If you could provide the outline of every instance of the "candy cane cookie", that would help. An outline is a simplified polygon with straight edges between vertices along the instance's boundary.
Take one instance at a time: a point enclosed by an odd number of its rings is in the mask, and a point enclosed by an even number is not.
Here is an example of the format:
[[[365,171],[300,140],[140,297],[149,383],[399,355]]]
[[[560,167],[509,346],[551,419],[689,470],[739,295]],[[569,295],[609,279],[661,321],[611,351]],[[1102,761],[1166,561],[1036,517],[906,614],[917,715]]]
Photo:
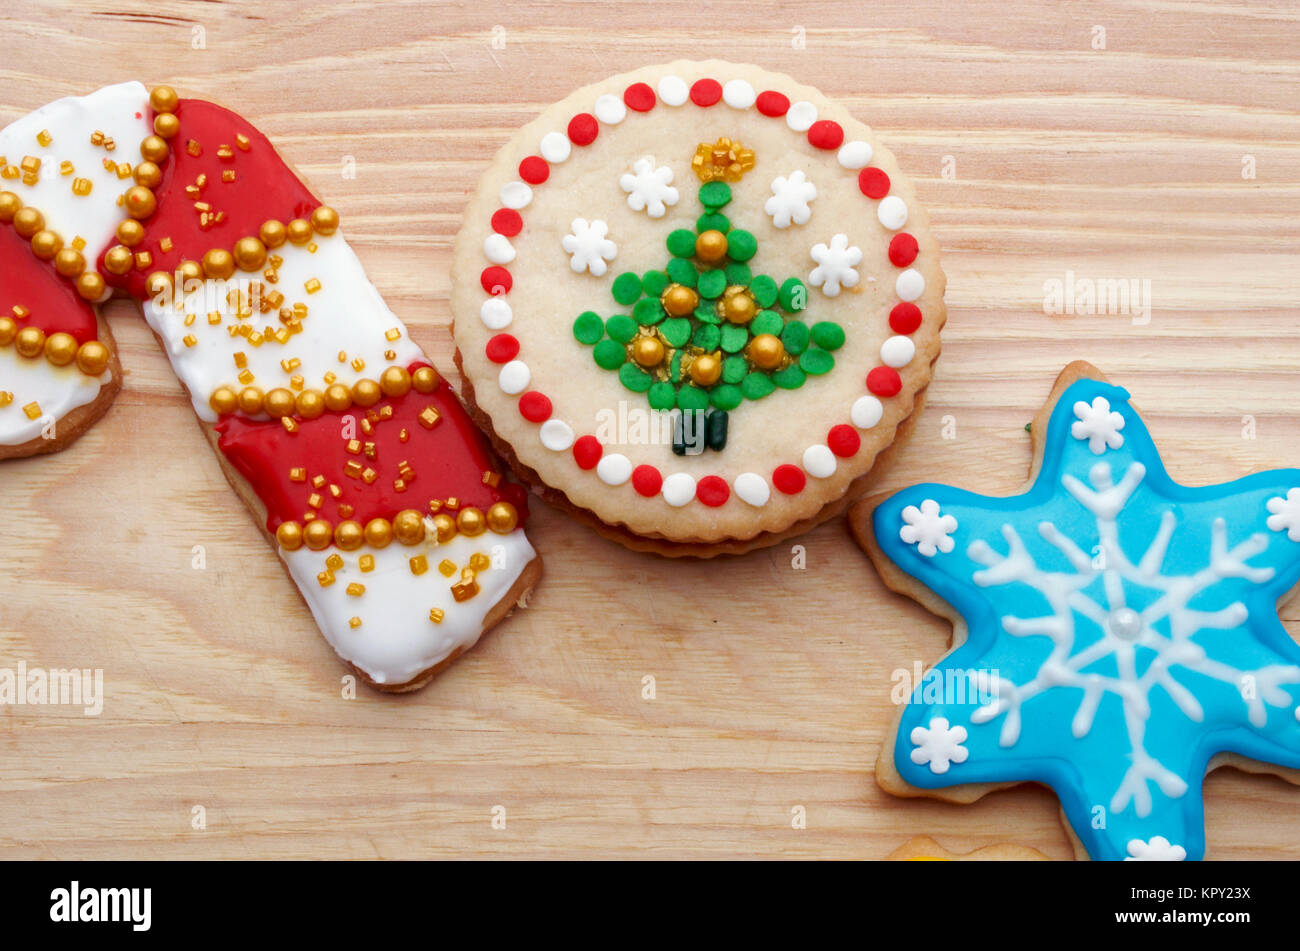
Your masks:
[[[119,375],[92,306],[115,291],[138,299],[231,483],[265,528],[325,637],[348,666],[381,691],[418,689],[511,611],[539,579],[542,566],[522,527],[527,511],[523,489],[502,479],[497,463],[451,389],[383,300],[341,232],[339,214],[321,202],[250,123],[208,100],[180,99],[174,89],[127,83],[49,106],[5,130],[6,158],[14,162],[29,131],[32,155],[17,160],[18,176],[0,196],[0,255],[15,241],[32,245],[24,263],[24,280],[42,281],[46,296],[7,320],[26,373],[80,372],[41,412],[96,407],[93,401],[74,402],[97,381],[106,408]],[[47,308],[80,346],[64,361],[70,345],[47,330],[40,362],[16,344]],[[31,437],[0,410],[0,437],[23,449]],[[0,390],[7,387],[10,357],[0,354]],[[63,179],[67,194],[44,183]],[[67,183],[85,174],[90,187]]]

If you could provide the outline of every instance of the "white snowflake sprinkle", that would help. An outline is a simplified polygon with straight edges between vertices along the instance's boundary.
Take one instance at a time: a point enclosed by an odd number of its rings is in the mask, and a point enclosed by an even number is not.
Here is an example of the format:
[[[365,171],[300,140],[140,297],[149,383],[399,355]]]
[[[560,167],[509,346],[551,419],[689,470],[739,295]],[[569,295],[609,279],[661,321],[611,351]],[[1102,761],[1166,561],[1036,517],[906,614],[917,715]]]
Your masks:
[[[577,273],[588,271],[593,275],[599,277],[605,275],[607,268],[607,262],[615,258],[617,251],[615,243],[607,237],[608,225],[602,220],[597,219],[590,222],[580,217],[572,221],[570,234],[562,238],[562,245],[565,251],[571,254],[570,268]]]
[[[1286,531],[1289,539],[1294,542],[1300,542],[1300,487],[1292,487],[1287,492],[1285,498],[1278,496],[1270,498],[1266,503],[1267,510],[1271,513],[1266,522],[1267,527],[1273,531]]]
[[[667,165],[655,167],[655,157],[648,155],[637,160],[633,165],[633,172],[621,175],[619,182],[621,189],[628,194],[627,204],[634,211],[645,211],[652,218],[660,218],[665,215],[667,207],[675,205],[679,199],[678,190],[670,185],[675,175]]]
[[[1081,400],[1074,404],[1073,411],[1078,420],[1072,424],[1071,434],[1075,439],[1088,441],[1090,451],[1098,455],[1102,454],[1107,448],[1118,449],[1123,445],[1123,437],[1120,433],[1125,424],[1125,419],[1119,412],[1111,410],[1109,401],[1105,397],[1096,396],[1090,404]]]
[[[768,198],[764,207],[765,212],[772,217],[774,227],[781,229],[787,228],[792,224],[804,225],[810,218],[811,212],[808,203],[818,197],[815,185],[807,180],[805,173],[801,170],[794,170],[787,176],[778,176],[771,183],[772,197]]]
[[[849,245],[847,235],[837,234],[832,237],[829,245],[822,243],[815,245],[810,252],[812,258],[817,264],[810,274],[809,283],[822,289],[827,297],[836,297],[843,288],[851,288],[857,285],[860,276],[854,267],[862,261],[862,252],[858,247]]]
[[[918,726],[911,731],[910,738],[914,748],[911,753],[911,761],[919,765],[928,764],[931,772],[935,774],[946,774],[953,763],[959,764],[965,762],[969,755],[969,750],[961,744],[967,739],[967,730],[961,726],[951,726],[946,718],[938,717],[929,721],[929,728]]]
[[[924,499],[919,509],[912,505],[905,507],[901,514],[905,523],[898,534],[901,540],[908,544],[917,544],[918,554],[932,558],[937,552],[950,553],[955,546],[951,535],[958,527],[957,519],[951,515],[941,515],[939,503],[932,499]]]
[[[1128,856],[1124,861],[1182,861],[1186,859],[1186,850],[1181,846],[1172,844],[1164,836],[1155,835],[1148,841],[1137,839],[1130,840],[1127,845]]]

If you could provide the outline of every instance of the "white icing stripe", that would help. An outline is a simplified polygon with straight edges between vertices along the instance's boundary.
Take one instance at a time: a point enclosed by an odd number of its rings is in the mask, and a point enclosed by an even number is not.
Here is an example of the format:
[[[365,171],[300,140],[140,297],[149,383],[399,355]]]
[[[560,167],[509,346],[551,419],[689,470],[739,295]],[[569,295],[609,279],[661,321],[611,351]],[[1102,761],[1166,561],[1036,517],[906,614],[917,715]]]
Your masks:
[[[35,358],[23,358],[12,345],[0,348],[0,391],[13,393],[12,402],[0,408],[0,445],[18,445],[41,436],[43,430],[53,421],[56,428],[48,433],[53,439],[57,434],[57,421],[77,407],[93,402],[103,384],[110,382],[111,374],[107,372],[98,378],[87,377],[73,365],[58,367],[51,365],[42,355]],[[23,408],[37,402],[41,415],[35,420],[28,419]],[[44,266],[33,260],[32,266]]]
[[[447,658],[458,648],[469,649],[480,637],[487,612],[506,594],[535,554],[522,529],[504,536],[489,532],[474,538],[459,535],[442,545],[431,540],[413,547],[394,542],[381,550],[367,546],[355,551],[278,550],[322,632],[339,656],[361,669],[378,684],[402,684]],[[461,580],[461,571],[476,552],[487,555],[493,566],[475,576],[480,592],[462,603],[455,601],[450,587]],[[316,579],[331,554],[339,554],[345,566],[333,571],[335,583],[323,588]],[[410,558],[423,554],[429,569],[418,577],[411,572]],[[451,577],[444,576],[436,566],[446,558],[458,567]],[[374,557],[374,570],[362,573],[358,564],[362,555]],[[365,592],[356,598],[346,592],[350,583],[364,584]],[[444,612],[442,621],[434,624],[429,614],[434,607]],[[354,629],[348,621],[357,616],[362,624]]]
[[[116,201],[134,182],[130,176],[123,178],[103,166],[106,159],[133,167],[140,161],[139,145],[153,131],[149,121],[149,99],[147,89],[136,81],[102,88],[86,96],[59,99],[19,119],[0,131],[0,155],[16,167],[28,156],[41,160],[36,185],[25,185],[21,178],[0,182],[0,187],[12,191],[43,214],[47,228],[61,235],[66,246],[79,236],[87,242],[83,254],[90,263],[115,241],[115,228],[126,215]],[[91,134],[99,131],[115,143],[112,151],[91,144]],[[83,178],[91,183],[91,192],[83,197],[72,193],[73,182]],[[36,137],[48,131],[51,144],[43,147]],[[64,161],[71,163],[72,171],[64,175],[61,166]]]
[[[143,309],[149,325],[160,337],[176,375],[188,388],[196,414],[211,423],[218,418],[208,401],[218,387],[256,386],[265,392],[278,387],[290,387],[292,376],[301,375],[307,388],[325,389],[325,373],[334,373],[336,382],[349,386],[362,378],[377,380],[386,367],[426,360],[423,351],[409,339],[403,324],[388,308],[345,239],[338,233],[329,237],[317,237],[314,255],[305,246],[285,245],[275,251],[283,259],[277,284],[264,286],[264,294],[276,289],[285,296],[285,307],[300,303],[309,308],[300,334],[291,336],[285,345],[270,339],[255,347],[245,336],[230,336],[229,327],[244,324],[265,335],[282,327],[275,308],[240,321],[226,296],[237,286],[243,292],[262,275],[240,272],[228,282],[208,280],[191,287],[180,309],[146,300]],[[253,375],[247,384],[240,380],[235,354],[242,353],[246,368]],[[318,291],[310,294],[305,287],[312,278],[321,282]],[[301,364],[287,371],[281,361],[297,359]],[[401,332],[396,340],[388,340],[386,334],[394,330]],[[220,323],[209,323],[211,314],[220,315]],[[359,371],[352,363],[357,359],[365,361]],[[389,350],[396,355],[391,362],[384,357]],[[186,336],[195,338],[194,346],[186,345]]]

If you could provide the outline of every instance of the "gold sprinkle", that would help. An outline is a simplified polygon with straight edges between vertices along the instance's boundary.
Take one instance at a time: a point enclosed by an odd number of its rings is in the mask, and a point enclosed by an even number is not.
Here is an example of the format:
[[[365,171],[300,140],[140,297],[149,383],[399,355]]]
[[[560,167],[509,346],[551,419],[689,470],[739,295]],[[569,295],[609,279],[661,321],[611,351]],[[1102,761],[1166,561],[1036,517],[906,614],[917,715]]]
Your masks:
[[[239,149],[243,151],[248,151],[250,147],[250,139],[245,135],[241,133],[236,135],[236,144]]]
[[[287,415],[280,418],[281,423],[286,431],[290,433],[296,433],[299,427],[292,417]]]
[[[313,294],[317,292],[321,289],[321,282],[316,278],[312,278],[305,282],[304,287],[308,294]]]
[[[191,348],[197,345],[197,338],[192,334],[187,334],[182,338],[184,343],[187,348]],[[251,381],[251,374],[249,374],[249,380],[243,380],[241,374],[241,382],[247,383]]]
[[[323,497],[318,493],[312,493],[308,499],[308,505],[312,508],[318,510],[320,509],[323,503]],[[281,417],[285,419],[290,417]]]
[[[403,479],[399,478],[393,481],[394,491],[400,493],[405,492],[407,488],[406,482]]]
[[[420,576],[426,573],[429,567],[427,559],[423,553],[409,559],[410,569],[413,575]]]
[[[365,586],[357,582],[352,582],[346,587],[346,592],[349,596],[358,597],[364,594],[365,590]]]
[[[385,332],[385,337],[389,342],[399,340],[401,336],[401,330],[398,328],[392,328]]]
[[[355,629],[359,628],[363,624],[361,618],[357,616],[354,616],[349,619],[349,624],[350,628]]]
[[[362,358],[358,357],[352,361],[351,365],[354,371],[359,373],[363,371],[365,367],[365,362]]]
[[[482,484],[495,488],[500,484],[501,478],[500,474],[489,470],[485,470],[482,476]]]
[[[362,445],[360,441],[356,439],[350,439],[345,446],[345,451],[354,455],[360,454],[362,449]]]
[[[93,189],[93,182],[85,178],[74,178],[72,185],[72,192],[79,197],[84,197],[90,195]]]
[[[320,586],[321,587],[327,587],[333,584],[335,580],[334,576],[331,572],[325,571],[317,574],[317,580]]]
[[[0,391],[0,408],[5,407],[12,404],[14,397],[12,392],[8,391]]]
[[[468,566],[476,572],[480,572],[487,571],[491,566],[490,558],[484,553],[480,552],[476,552],[471,557]]]
[[[218,312],[214,312],[209,314],[207,318],[209,325],[219,325],[222,321],[222,315]]]
[[[74,164],[70,161],[65,160],[60,163],[60,174],[66,176],[74,174],[75,170]]]
[[[361,572],[366,573],[373,571],[375,566],[374,556],[367,554],[361,556],[359,560],[359,567]]]
[[[307,476],[305,467],[294,467],[290,469],[289,477],[292,482],[305,482]]]
[[[346,463],[344,472],[345,476],[355,479],[361,477],[362,471],[362,464],[355,460],[351,460]]]
[[[194,157],[199,157],[202,153],[202,148],[200,144],[197,140],[191,139],[187,141],[186,149],[189,154]]]
[[[407,429],[403,428],[399,432],[399,440],[402,444],[408,442],[409,438],[409,433]]]
[[[25,319],[30,315],[30,311],[26,306],[16,304],[12,308],[12,312],[15,318],[20,319]]]
[[[427,430],[431,430],[440,420],[440,415],[436,409],[432,406],[427,406],[420,414],[418,418],[421,425]]]
[[[29,420],[36,420],[43,414],[38,402],[34,401],[23,407],[23,411]]]
[[[344,566],[344,562],[342,558],[339,554],[335,553],[329,556],[326,560],[326,567],[332,571],[336,571],[340,569]]]
[[[37,133],[36,137],[37,143],[43,147],[48,147],[52,141],[52,136],[48,130],[43,130]]]
[[[324,475],[319,474],[312,478],[312,486],[318,489],[324,487],[326,480]]]
[[[440,624],[445,616],[444,611],[436,607],[431,609],[430,614],[430,620],[436,624]]]
[[[362,474],[363,481],[367,484],[372,484],[376,481],[378,474],[374,469],[367,467]]]
[[[240,369],[247,367],[247,357],[245,352],[241,351],[238,351],[233,354],[233,359],[236,367]]]
[[[245,369],[238,374],[238,381],[245,385],[251,384],[255,377],[251,370]]]
[[[222,175],[222,183],[229,183],[235,181],[235,174],[234,170],[223,170]]]

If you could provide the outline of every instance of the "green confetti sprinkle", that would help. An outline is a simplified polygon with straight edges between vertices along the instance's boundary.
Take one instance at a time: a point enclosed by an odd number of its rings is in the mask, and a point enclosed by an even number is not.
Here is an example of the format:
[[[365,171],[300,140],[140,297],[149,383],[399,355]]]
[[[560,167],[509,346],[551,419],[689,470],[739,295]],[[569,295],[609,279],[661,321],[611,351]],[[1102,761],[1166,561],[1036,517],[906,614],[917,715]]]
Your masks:
[[[693,385],[684,385],[677,392],[677,406],[683,410],[703,410],[707,408],[709,400],[707,392]]]
[[[778,300],[779,289],[774,279],[766,275],[759,275],[752,278],[749,284],[750,289],[754,296],[757,305],[761,308],[769,308]]]
[[[748,363],[744,357],[738,356],[733,356],[723,359],[722,379],[725,383],[736,384],[741,382],[749,371]]]
[[[648,391],[654,381],[650,376],[634,364],[629,362],[622,365],[619,369],[619,380],[628,389],[634,392],[640,393]]]
[[[707,351],[711,351],[717,349],[719,345],[721,334],[719,327],[712,324],[704,324],[695,331],[692,340],[693,345]]]
[[[669,234],[666,243],[667,248],[670,254],[677,258],[689,258],[693,256],[695,251],[696,235],[687,229],[677,229]]]
[[[660,330],[668,344],[675,348],[681,347],[689,340],[691,332],[691,322],[685,318],[668,318],[660,325]]]
[[[840,348],[845,343],[845,333],[842,327],[836,323],[828,321],[824,321],[814,324],[811,330],[812,341],[818,346],[827,351],[832,351]]]
[[[737,229],[728,233],[728,255],[733,261],[742,262],[750,260],[757,253],[758,244],[757,240],[753,234],[745,230]]]
[[[601,339],[604,333],[604,323],[598,315],[590,310],[581,314],[575,321],[573,327],[573,333],[576,339],[581,343],[588,345],[594,344]]]
[[[699,275],[698,284],[698,292],[702,298],[715,299],[721,296],[727,287],[726,274],[720,270],[710,270]]]
[[[724,215],[717,212],[706,212],[697,219],[696,228],[699,233],[711,230],[716,230],[726,234],[730,229],[730,220]]]
[[[741,384],[741,391],[745,398],[751,400],[761,399],[773,392],[776,386],[771,377],[764,373],[758,372],[751,372],[743,380]]]
[[[803,353],[799,360],[799,367],[809,375],[822,375],[831,371],[834,366],[834,358],[829,351],[818,349],[809,349]]]
[[[694,316],[703,323],[714,324],[719,323],[722,319],[717,313],[715,304],[711,302],[703,302],[695,309]]]
[[[641,279],[635,272],[625,272],[617,277],[613,282],[611,290],[612,295],[617,302],[622,305],[629,305],[635,302],[641,295]]]
[[[611,370],[618,368],[625,362],[627,354],[624,346],[612,340],[602,340],[594,346],[593,355],[596,363],[604,369]]]
[[[674,283],[693,288],[697,285],[698,272],[690,260],[683,258],[676,258],[667,265],[666,272],[668,278]]]
[[[649,271],[643,277],[641,281],[641,287],[644,294],[653,297],[659,297],[666,288],[669,282],[666,274],[662,271]]]
[[[731,201],[732,195],[729,185],[720,181],[714,181],[702,185],[699,190],[699,200],[709,211],[715,211],[723,207]]]
[[[726,324],[721,327],[721,349],[729,353],[735,353],[744,348],[749,338],[748,328],[732,324]]]
[[[661,410],[667,410],[673,408],[676,402],[676,391],[671,383],[661,381],[653,383],[649,388],[647,395],[648,401],[652,409]]]
[[[758,313],[750,324],[750,332],[755,336],[767,334],[780,336],[785,323],[780,315],[774,311],[764,310]]]
[[[734,410],[741,402],[743,398],[741,390],[737,387],[728,383],[721,383],[710,390],[710,402],[717,409],[725,411]]]
[[[642,298],[636,302],[633,308],[633,317],[636,323],[651,326],[663,319],[665,313],[658,299],[654,298]]]
[[[636,335],[638,330],[637,322],[631,317],[624,315],[610,316],[606,323],[606,331],[612,339],[621,344],[629,343]]]
[[[806,374],[798,364],[792,364],[772,374],[772,381],[779,387],[790,390],[796,389],[802,386],[806,379]]]
[[[752,273],[750,269],[746,264],[733,262],[725,266],[725,272],[728,284],[733,285],[748,286],[752,278]]]
[[[803,310],[807,302],[807,292],[803,283],[798,279],[793,277],[786,280],[781,286],[779,292],[779,300],[783,309],[792,314]]]
[[[797,321],[793,321],[785,325],[781,333],[781,339],[786,352],[794,356],[802,354],[807,348],[810,337],[810,332],[807,326]]]

